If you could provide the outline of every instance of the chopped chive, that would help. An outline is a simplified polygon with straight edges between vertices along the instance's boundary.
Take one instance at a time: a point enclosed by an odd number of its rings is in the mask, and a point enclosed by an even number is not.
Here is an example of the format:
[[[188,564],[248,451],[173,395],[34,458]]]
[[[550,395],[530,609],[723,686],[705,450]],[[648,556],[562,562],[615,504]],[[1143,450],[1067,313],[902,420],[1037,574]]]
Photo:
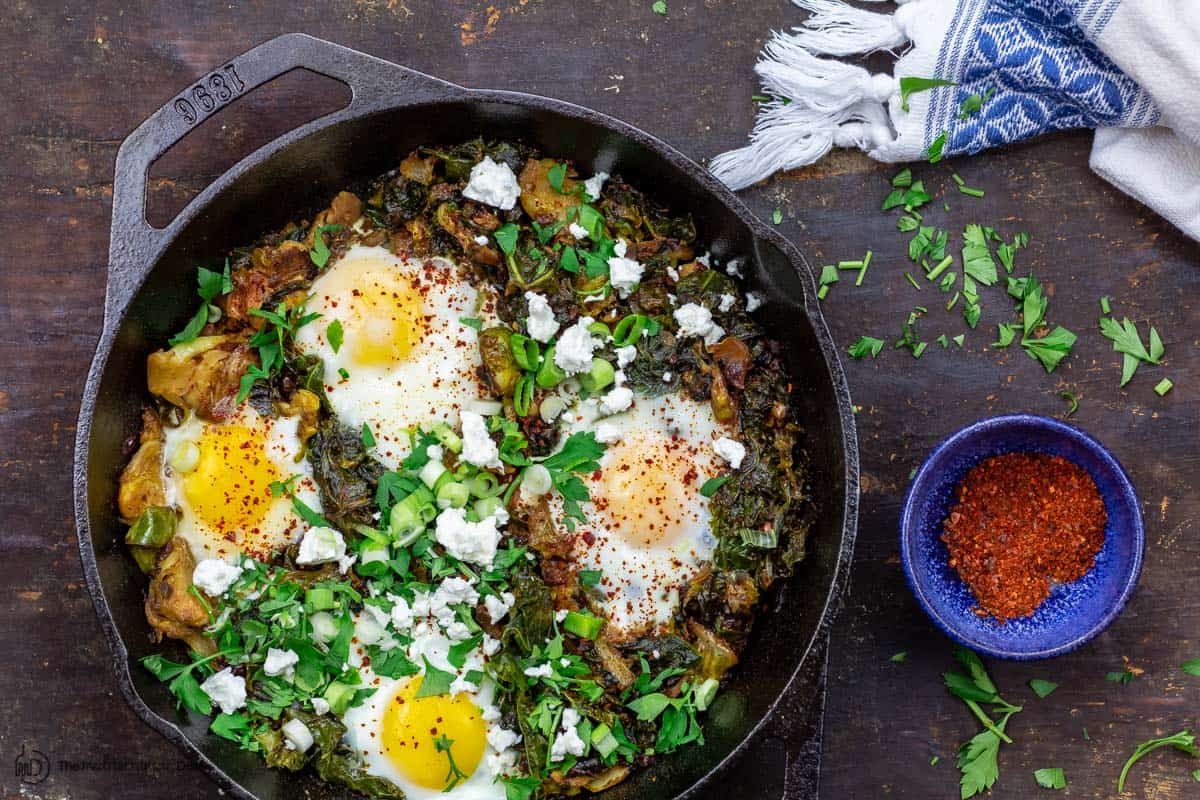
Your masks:
[[[910,272],[904,271],[904,276],[913,287],[918,290],[921,290],[921,287]]]
[[[1154,391],[1160,396],[1163,396],[1173,388],[1173,382],[1168,378],[1164,378],[1154,387]]]
[[[928,272],[926,277],[930,281],[935,281],[953,262],[953,257],[948,255]]]
[[[940,762],[940,757],[935,755],[931,758],[930,762],[930,766],[935,766]]]
[[[837,267],[840,270],[861,269],[864,263],[860,260],[853,260],[851,261],[842,261],[838,262]]]
[[[960,193],[977,198],[983,198],[985,195],[985,190],[977,189],[960,185],[959,188]]]
[[[960,297],[960,293],[956,291],[952,297],[950,301],[947,302],[946,306],[946,310],[948,311],[952,310],[957,303]]]
[[[943,203],[944,211],[949,213],[950,209],[950,205],[947,201]]]
[[[1102,296],[1100,300],[1100,306],[1103,314],[1107,315],[1111,313],[1111,308],[1109,298],[1106,296]]]
[[[919,359],[927,347],[927,342],[920,342],[912,348],[912,354],[914,359]]]
[[[827,297],[829,288],[828,285],[823,285],[819,287],[817,295],[819,300],[823,300]]]
[[[965,181],[956,173],[952,173],[952,178],[957,185],[961,187],[965,185]]]
[[[872,251],[868,250],[863,260],[862,265],[855,282],[855,286],[861,286],[870,263],[872,255]]]
[[[943,333],[937,337],[936,341],[944,348],[948,348],[949,344],[949,340],[947,336]]]
[[[783,217],[782,210],[778,207],[776,207],[773,212],[772,216],[772,220],[775,225],[781,224]]]

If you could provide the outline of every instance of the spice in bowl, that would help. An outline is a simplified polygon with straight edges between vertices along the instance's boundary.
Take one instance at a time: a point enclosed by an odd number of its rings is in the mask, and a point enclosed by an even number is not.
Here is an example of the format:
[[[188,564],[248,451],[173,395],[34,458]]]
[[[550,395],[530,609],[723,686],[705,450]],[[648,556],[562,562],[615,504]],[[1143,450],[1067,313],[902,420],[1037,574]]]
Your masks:
[[[1087,574],[1103,544],[1107,513],[1094,480],[1085,469],[1062,457],[1035,453],[1015,453],[991,457],[971,469],[956,489],[957,501],[945,521],[942,539],[950,551],[950,564],[972,591],[978,605],[976,613],[1004,621],[1032,615],[1047,598],[1054,583],[1069,583]]]

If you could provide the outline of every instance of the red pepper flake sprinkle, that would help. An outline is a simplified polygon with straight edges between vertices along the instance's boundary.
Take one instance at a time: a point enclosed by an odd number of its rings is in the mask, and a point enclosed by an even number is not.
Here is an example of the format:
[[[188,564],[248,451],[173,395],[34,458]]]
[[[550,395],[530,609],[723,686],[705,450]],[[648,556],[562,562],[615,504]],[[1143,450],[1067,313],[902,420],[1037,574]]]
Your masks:
[[[1031,615],[1047,599],[1053,583],[1069,583],[1089,572],[1103,543],[1107,514],[1095,482],[1085,469],[1062,457],[1031,453],[1018,453],[993,457],[972,468],[957,488],[958,503],[945,519],[942,540],[949,547],[950,564],[969,586],[979,606],[975,613],[992,615],[1002,621]]]

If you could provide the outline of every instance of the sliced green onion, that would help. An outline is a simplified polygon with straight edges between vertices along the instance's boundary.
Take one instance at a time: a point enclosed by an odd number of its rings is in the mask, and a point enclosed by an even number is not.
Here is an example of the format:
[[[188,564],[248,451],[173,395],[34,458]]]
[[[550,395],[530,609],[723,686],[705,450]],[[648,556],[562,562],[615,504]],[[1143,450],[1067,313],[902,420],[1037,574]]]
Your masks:
[[[494,496],[499,494],[501,488],[498,477],[489,472],[481,471],[470,479],[466,483],[471,495],[477,498],[485,498]]]
[[[555,348],[551,346],[545,353],[541,364],[536,372],[536,382],[539,387],[546,388],[553,388],[567,378],[566,373],[555,364],[554,359]]]
[[[590,324],[587,329],[591,333],[596,335],[604,339],[611,337],[611,332],[608,326],[602,322],[597,321]]]
[[[443,421],[435,424],[431,427],[431,432],[442,446],[454,453],[459,453],[462,449],[462,440],[453,430],[448,423]]]
[[[533,373],[527,372],[522,375],[515,384],[513,398],[514,409],[518,416],[525,417],[530,413],[532,403],[535,392],[535,377]]]
[[[616,750],[619,745],[609,726],[603,723],[599,723],[593,730],[590,737],[592,745],[602,758],[606,757]]]
[[[597,357],[592,360],[591,370],[579,377],[581,385],[584,389],[590,392],[595,392],[608,386],[615,381],[615,371],[613,365],[605,359]]]
[[[718,680],[714,678],[708,678],[696,687],[693,694],[695,704],[697,711],[704,711],[710,706],[719,686]]]
[[[195,469],[201,456],[198,445],[191,441],[182,441],[173,451],[168,461],[173,470],[180,473],[188,473]]]
[[[473,509],[481,520],[492,516],[503,506],[503,502],[501,498],[497,496],[479,498],[473,505]]]
[[[570,610],[563,621],[564,629],[582,638],[592,640],[596,638],[604,624],[604,619],[589,613]]]
[[[136,546],[150,548],[159,548],[167,544],[175,534],[177,523],[177,514],[173,509],[163,506],[149,506],[141,514],[128,531],[125,538],[126,544]]]
[[[326,689],[323,696],[333,713],[339,716],[346,712],[356,692],[355,687],[339,681],[332,681]]]
[[[552,478],[548,469],[540,464],[534,464],[524,469],[522,473],[520,487],[523,497],[534,497],[543,495],[549,492],[552,487]]]
[[[395,537],[406,537],[419,533],[424,529],[423,508],[432,504],[435,495],[423,486],[419,486],[415,491],[392,507],[389,518],[389,530]]]
[[[389,545],[385,544],[381,544],[377,542],[366,542],[360,550],[360,558],[359,562],[360,566],[378,562],[386,562],[390,555]]]
[[[470,493],[466,484],[459,482],[447,482],[437,490],[436,499],[439,508],[462,508],[466,506]]]
[[[566,410],[567,406],[566,402],[560,397],[556,395],[550,395],[542,400],[539,407],[539,415],[544,423],[551,424]]]
[[[431,459],[423,466],[419,472],[419,477],[423,484],[431,489],[435,489],[436,482],[446,471],[444,464],[439,460]]]
[[[953,262],[953,257],[948,255],[928,272],[926,277],[930,281],[935,281]]]
[[[329,587],[317,586],[307,590],[305,594],[305,603],[315,611],[326,611],[335,607],[335,599],[334,592]]]
[[[626,346],[637,343],[643,334],[654,335],[661,329],[659,323],[650,317],[640,314],[630,314],[620,320],[615,327],[612,334],[615,345]]]
[[[331,641],[337,637],[339,633],[339,627],[336,621],[331,614],[323,611],[309,615],[309,619],[312,629],[313,638],[317,641],[322,643]]]
[[[510,347],[515,360],[523,369],[532,371],[537,369],[540,356],[540,346],[537,341],[523,335],[513,333],[510,338]]]
[[[1163,396],[1173,388],[1173,382],[1168,378],[1164,378],[1155,385],[1154,390],[1159,396]]]

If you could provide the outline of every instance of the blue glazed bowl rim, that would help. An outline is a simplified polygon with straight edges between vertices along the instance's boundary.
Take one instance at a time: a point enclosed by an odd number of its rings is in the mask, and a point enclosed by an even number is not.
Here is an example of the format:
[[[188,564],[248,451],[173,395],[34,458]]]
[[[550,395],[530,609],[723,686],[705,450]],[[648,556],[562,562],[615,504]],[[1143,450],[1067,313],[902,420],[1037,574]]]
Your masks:
[[[1145,535],[1140,501],[1128,474],[1115,456],[1095,438],[1078,428],[1053,418],[1030,414],[1013,414],[985,418],[970,424],[942,440],[927,456],[910,483],[903,502],[900,531],[901,561],[909,587],[927,615],[945,634],[960,644],[983,654],[1002,659],[1024,661],[1040,660],[1068,653],[1091,640],[1109,626],[1122,611],[1139,580],[1144,555]],[[1126,580],[1101,619],[1085,632],[1055,647],[1029,652],[999,650],[974,640],[957,629],[953,620],[942,617],[932,604],[915,576],[911,561],[910,546],[915,537],[912,517],[915,512],[914,493],[948,449],[964,440],[969,440],[984,430],[1017,426],[1036,426],[1083,445],[1110,467],[1120,486],[1122,500],[1132,508],[1133,557]]]

